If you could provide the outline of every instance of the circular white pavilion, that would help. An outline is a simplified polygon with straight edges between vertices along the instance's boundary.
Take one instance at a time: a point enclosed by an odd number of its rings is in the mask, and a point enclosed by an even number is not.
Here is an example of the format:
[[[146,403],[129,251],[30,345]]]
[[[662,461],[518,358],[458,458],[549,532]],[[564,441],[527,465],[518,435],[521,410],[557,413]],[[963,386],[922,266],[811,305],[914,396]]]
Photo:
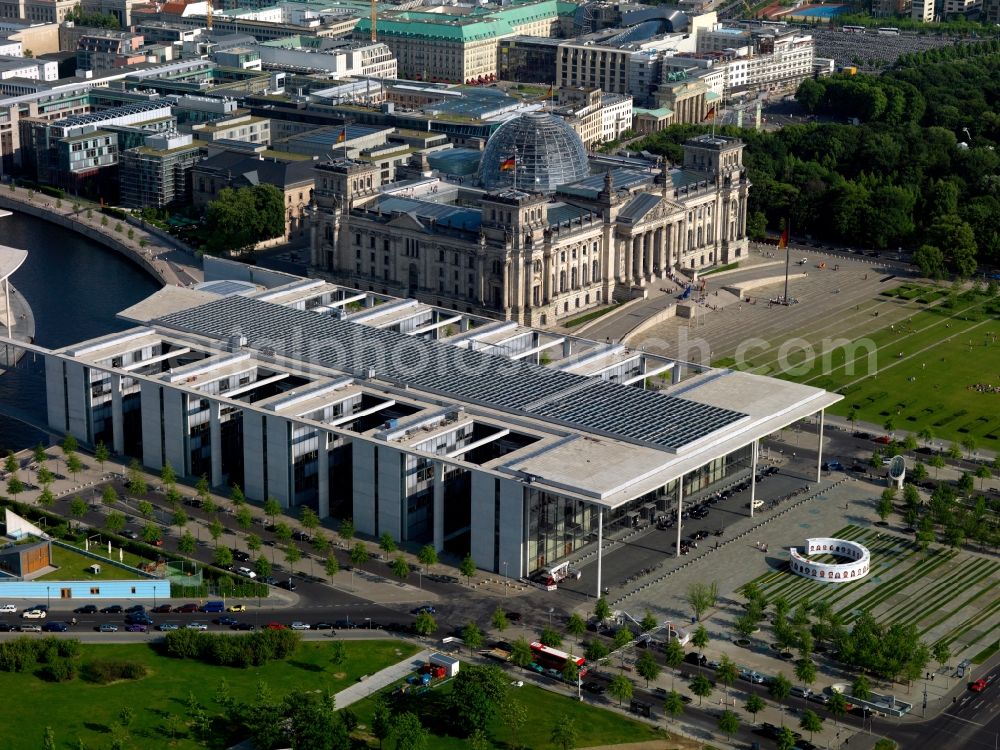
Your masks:
[[[809,538],[801,553],[797,548],[790,548],[791,566],[792,573],[824,582],[840,583],[853,581],[865,577],[869,571],[871,556],[868,548],[854,541],[832,538]],[[845,562],[825,563],[810,559],[810,555],[831,555],[845,560]]]

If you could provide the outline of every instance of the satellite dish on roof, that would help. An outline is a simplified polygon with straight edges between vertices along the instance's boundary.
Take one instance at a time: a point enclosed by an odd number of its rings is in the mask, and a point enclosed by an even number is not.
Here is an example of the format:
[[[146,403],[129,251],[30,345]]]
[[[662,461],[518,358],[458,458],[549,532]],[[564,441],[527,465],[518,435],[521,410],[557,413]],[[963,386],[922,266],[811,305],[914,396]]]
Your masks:
[[[889,478],[891,482],[895,483],[898,488],[902,488],[903,481],[906,473],[906,464],[903,456],[898,455],[892,458],[889,467]]]

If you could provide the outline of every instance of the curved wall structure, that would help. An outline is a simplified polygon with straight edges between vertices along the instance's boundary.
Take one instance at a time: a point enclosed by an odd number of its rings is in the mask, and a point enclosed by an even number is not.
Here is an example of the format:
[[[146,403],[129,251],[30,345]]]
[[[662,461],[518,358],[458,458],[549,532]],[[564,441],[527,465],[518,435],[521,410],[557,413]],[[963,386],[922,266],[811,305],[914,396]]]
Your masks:
[[[791,560],[790,565],[792,572],[801,576],[827,582],[839,583],[857,580],[866,576],[869,571],[871,555],[868,548],[856,542],[833,538],[812,538],[807,540],[802,552],[793,547],[790,551]],[[811,560],[804,555],[824,555],[835,555],[842,558],[847,558],[848,562],[838,563],[822,563]]]

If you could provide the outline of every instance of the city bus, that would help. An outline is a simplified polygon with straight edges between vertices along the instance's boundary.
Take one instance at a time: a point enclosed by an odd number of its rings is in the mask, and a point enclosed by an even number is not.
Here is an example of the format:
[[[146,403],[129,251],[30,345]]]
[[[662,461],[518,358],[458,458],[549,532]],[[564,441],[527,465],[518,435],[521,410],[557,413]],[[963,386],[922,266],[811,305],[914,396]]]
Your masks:
[[[895,27],[881,27],[876,30],[879,35],[887,35],[898,36],[900,33],[899,29]]]
[[[572,659],[576,664],[580,678],[587,674],[586,660],[582,657],[574,656],[560,650],[546,646],[539,642],[531,642],[531,647],[533,662],[536,671],[560,677],[567,663]]]
[[[848,33],[864,33],[866,28],[862,26],[846,25],[842,27],[843,32]]]

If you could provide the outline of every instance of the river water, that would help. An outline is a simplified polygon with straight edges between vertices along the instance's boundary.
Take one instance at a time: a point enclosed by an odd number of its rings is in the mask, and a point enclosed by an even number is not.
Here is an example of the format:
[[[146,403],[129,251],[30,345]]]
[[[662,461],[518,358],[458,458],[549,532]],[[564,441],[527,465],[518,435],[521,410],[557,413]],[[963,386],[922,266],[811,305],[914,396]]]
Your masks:
[[[131,326],[117,319],[114,314],[151,294],[161,286],[151,276],[120,254],[66,229],[31,216],[15,212],[12,216],[0,219],[0,244],[28,250],[28,256],[24,264],[12,277],[12,284],[21,292],[33,311],[36,327],[36,343],[49,348],[57,348]],[[16,367],[0,376],[0,402],[11,403],[35,413],[42,422],[45,416],[44,368],[40,359],[27,354]],[[16,421],[0,417],[0,452],[33,446],[43,438],[41,433]]]

